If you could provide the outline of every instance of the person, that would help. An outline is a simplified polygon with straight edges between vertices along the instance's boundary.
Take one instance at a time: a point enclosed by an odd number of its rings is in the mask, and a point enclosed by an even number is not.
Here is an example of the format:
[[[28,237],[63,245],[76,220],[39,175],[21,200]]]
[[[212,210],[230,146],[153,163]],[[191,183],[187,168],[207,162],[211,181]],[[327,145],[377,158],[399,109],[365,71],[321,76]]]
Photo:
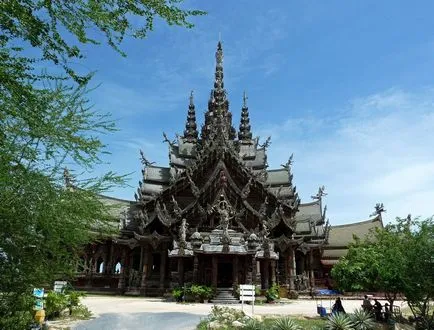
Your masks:
[[[382,306],[380,302],[376,299],[374,299],[374,307],[375,317],[377,321],[381,321],[382,319]]]
[[[332,313],[335,314],[340,313],[344,314],[346,313],[343,307],[342,302],[340,298],[341,297],[338,297],[335,302],[332,308]]]
[[[387,302],[384,307],[385,311],[384,314],[384,318],[385,322],[389,322],[388,321],[391,315],[391,311],[389,307],[389,305]]]
[[[371,301],[370,301],[368,296],[366,295],[365,294],[364,299],[362,305],[363,310],[366,312],[371,312],[372,308],[372,306]]]

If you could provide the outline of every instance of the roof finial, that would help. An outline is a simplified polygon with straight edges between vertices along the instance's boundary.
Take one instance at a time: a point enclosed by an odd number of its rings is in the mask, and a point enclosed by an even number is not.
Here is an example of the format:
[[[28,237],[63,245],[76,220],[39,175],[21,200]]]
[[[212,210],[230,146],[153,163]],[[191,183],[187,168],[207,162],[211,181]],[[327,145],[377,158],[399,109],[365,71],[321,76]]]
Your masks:
[[[198,134],[197,127],[195,110],[194,101],[194,94],[193,89],[190,94],[189,101],[190,101],[189,106],[188,115],[187,113],[186,127],[184,131],[184,138],[189,142],[196,142],[197,140]]]
[[[221,32],[219,32],[219,42],[221,42]]]
[[[190,97],[190,106],[194,106],[193,100],[194,98],[194,92],[195,91],[191,90]]]
[[[252,138],[251,128],[249,116],[249,113],[247,105],[247,95],[245,91],[244,90],[243,97],[243,105],[241,115],[240,125],[239,127],[238,138],[239,140],[250,141]]]

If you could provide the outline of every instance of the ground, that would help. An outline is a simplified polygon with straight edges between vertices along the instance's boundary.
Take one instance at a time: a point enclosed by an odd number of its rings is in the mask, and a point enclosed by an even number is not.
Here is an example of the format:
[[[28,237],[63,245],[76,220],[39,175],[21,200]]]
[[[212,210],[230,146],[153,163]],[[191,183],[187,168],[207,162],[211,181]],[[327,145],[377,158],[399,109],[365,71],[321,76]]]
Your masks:
[[[74,324],[70,324],[71,329],[78,330],[110,330],[151,329],[165,330],[171,329],[186,330],[195,329],[201,318],[206,317],[209,313],[213,304],[180,304],[169,302],[164,302],[160,299],[101,296],[90,296],[83,299],[82,303],[86,305],[92,311],[94,318],[90,320],[77,322]],[[330,308],[334,301],[328,299],[316,300],[306,300],[300,299],[288,301],[290,303],[280,304],[269,304],[254,306],[254,313],[257,315],[292,315],[317,316],[317,304],[321,304],[325,307]],[[343,305],[347,312],[351,312],[362,305],[362,300],[343,300]],[[245,305],[243,310],[251,315],[251,306]],[[230,307],[242,309],[241,305],[230,305]],[[383,305],[386,301],[380,301]],[[396,305],[400,305],[399,301]]]

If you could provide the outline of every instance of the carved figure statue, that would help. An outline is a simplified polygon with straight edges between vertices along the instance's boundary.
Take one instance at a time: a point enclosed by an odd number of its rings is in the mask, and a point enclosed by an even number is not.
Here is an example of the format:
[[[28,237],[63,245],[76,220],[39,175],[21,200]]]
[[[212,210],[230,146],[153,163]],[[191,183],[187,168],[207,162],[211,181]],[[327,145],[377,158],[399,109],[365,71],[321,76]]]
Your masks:
[[[229,203],[225,200],[224,195],[220,195],[219,201],[211,208],[211,211],[217,214],[218,214],[219,220],[219,227],[223,229],[224,230],[229,228],[229,224],[231,219],[234,217],[234,213],[231,206],[230,207]]]
[[[285,164],[281,164],[281,166],[285,169],[290,172],[291,171],[291,167],[293,163],[293,153],[292,153],[289,158],[288,160]]]
[[[143,165],[147,167],[152,165],[156,163],[154,162],[150,162],[146,159],[142,150],[140,150],[141,161]]]
[[[325,186],[323,185],[324,186],[320,186],[316,195],[311,196],[312,199],[317,200],[321,199],[323,196],[327,196],[327,193],[325,193]]]
[[[260,148],[265,148],[265,149],[269,147],[271,144],[271,136],[268,136],[265,141],[264,143],[259,145]]]
[[[375,210],[370,216],[380,215],[384,212],[386,212],[386,211],[384,207],[383,203],[377,203],[375,206]]]

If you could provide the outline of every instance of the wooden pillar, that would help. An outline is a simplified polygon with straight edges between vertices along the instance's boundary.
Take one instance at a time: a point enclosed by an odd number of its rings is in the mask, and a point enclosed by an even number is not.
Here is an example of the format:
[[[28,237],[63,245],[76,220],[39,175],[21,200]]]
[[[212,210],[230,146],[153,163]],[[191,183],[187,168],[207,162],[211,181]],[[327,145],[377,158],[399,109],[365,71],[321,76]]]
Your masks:
[[[198,256],[196,255],[194,256],[193,273],[193,281],[194,283],[198,283]]]
[[[313,249],[311,249],[309,253],[309,260],[310,278],[310,285],[311,289],[314,289],[315,287],[314,267]]]
[[[139,269],[142,269],[143,267],[144,250],[144,249],[143,245],[142,247],[141,245],[140,252],[140,258]]]
[[[178,260],[178,270],[179,284],[180,286],[184,285],[184,261],[182,257],[179,257]]]
[[[238,276],[238,256],[235,255],[233,258],[233,286],[237,286],[239,281]]]
[[[284,267],[284,283],[287,288],[289,287],[289,269],[289,265],[288,261],[289,255],[287,251],[285,251],[284,255],[283,253]]]
[[[160,252],[160,289],[162,292],[163,294],[165,281],[166,270],[167,252],[167,250],[166,249],[162,249],[164,250]]]
[[[276,284],[276,260],[271,260],[271,279],[272,285]]]
[[[126,248],[124,245],[122,248],[121,264],[120,275],[118,283],[118,290],[122,293],[124,292],[125,288],[125,281],[127,274],[127,253]]]
[[[263,274],[261,274],[263,277],[263,289],[267,290],[268,288],[269,290],[269,265],[270,263],[268,259],[264,259],[262,262],[263,266]]]
[[[289,268],[290,286],[290,290],[295,290],[295,278],[296,272],[295,253],[295,249],[292,245],[290,249],[289,260]]]
[[[218,257],[215,255],[213,255],[212,258],[212,286],[216,288],[218,283]]]
[[[141,280],[140,285],[140,292],[143,296],[144,295],[146,294],[147,278],[149,270],[149,255],[150,253],[149,248],[147,245],[145,248],[144,255],[144,259],[143,263]]]

